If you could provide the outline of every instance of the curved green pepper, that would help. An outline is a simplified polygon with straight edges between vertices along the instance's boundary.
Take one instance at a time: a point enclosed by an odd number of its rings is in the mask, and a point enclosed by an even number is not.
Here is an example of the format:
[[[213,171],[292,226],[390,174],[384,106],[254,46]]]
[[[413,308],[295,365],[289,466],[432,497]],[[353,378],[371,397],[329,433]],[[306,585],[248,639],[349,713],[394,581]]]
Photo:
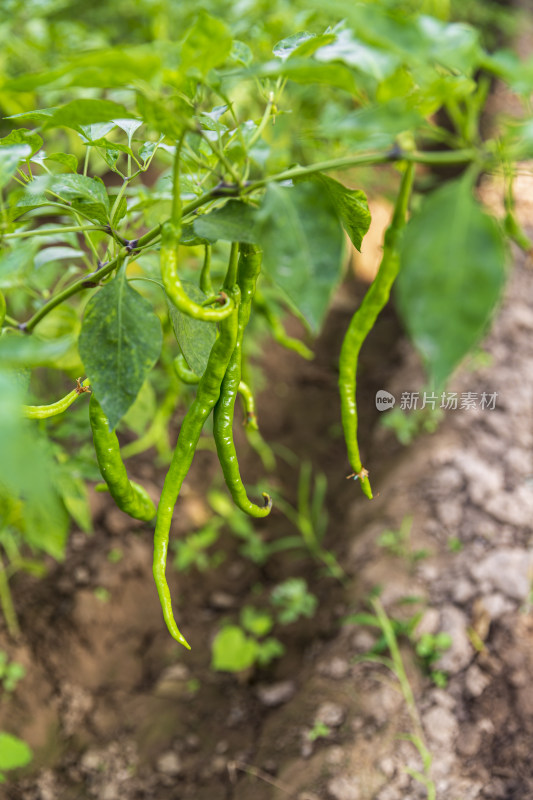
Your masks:
[[[99,467],[111,495],[120,509],[134,518],[145,521],[151,520],[156,514],[155,506],[144,488],[129,480],[126,469],[122,461],[118,440],[114,431],[109,431],[107,418],[93,393],[89,405],[89,415],[95,449]]]
[[[251,516],[264,517],[271,513],[272,501],[268,494],[263,493],[265,506],[261,508],[249,500],[241,478],[233,437],[233,421],[235,401],[241,380],[243,334],[250,316],[252,301],[261,267],[262,250],[254,245],[241,244],[238,266],[238,282],[241,292],[241,302],[238,312],[238,333],[236,343],[222,385],[219,399],[214,409],[213,422],[213,430],[219,458],[227,485],[236,505]]]

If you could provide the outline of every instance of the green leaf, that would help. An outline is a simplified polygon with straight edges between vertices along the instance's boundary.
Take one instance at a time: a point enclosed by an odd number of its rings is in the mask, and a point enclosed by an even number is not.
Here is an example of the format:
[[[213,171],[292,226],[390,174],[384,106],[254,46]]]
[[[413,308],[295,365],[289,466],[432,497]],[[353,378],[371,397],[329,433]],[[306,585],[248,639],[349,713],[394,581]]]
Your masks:
[[[23,508],[24,524],[24,537],[30,545],[46,553],[59,561],[63,560],[65,552],[69,523],[69,517],[56,491],[51,478],[54,472],[54,465],[50,461],[49,466],[51,472],[48,478],[50,482],[46,487],[46,494],[42,497],[36,497],[26,488],[27,495]],[[32,449],[32,459],[36,450],[35,443]],[[44,459],[41,467],[44,468]]]
[[[479,40],[479,32],[472,26],[460,23],[446,23],[438,20],[434,17],[421,15],[417,21],[417,27],[421,34],[421,39],[427,60],[433,63],[437,63],[452,71],[456,71],[469,75],[479,64],[482,53]]]
[[[210,241],[220,240],[243,242],[253,244],[258,241],[257,218],[257,211],[249,205],[236,200],[230,200],[221,208],[210,213],[199,216],[193,223],[194,231],[201,237]]]
[[[71,154],[59,153],[54,153],[46,156],[44,160],[47,161],[61,164],[67,167],[70,172],[76,172],[78,167],[78,161],[77,157]]]
[[[0,140],[0,147],[13,144],[27,144],[31,149],[31,155],[34,155],[41,147],[43,143],[43,140],[36,132],[21,128],[12,131]]]
[[[3,252],[0,256],[0,289],[6,289],[25,286],[29,272],[33,269],[33,260],[38,247],[36,242],[32,240],[20,243],[11,249]]]
[[[274,47],[272,51],[274,55],[282,60],[285,60],[291,56],[295,51],[299,49],[302,44],[307,43],[311,40],[317,40],[319,37],[315,34],[306,31],[302,31],[291,35],[278,42]],[[334,40],[335,36],[332,37]]]
[[[67,511],[81,529],[87,533],[92,532],[92,520],[87,489],[85,481],[78,475],[72,472],[72,467],[68,463],[58,467],[54,477],[54,483],[60,497]]]
[[[11,119],[21,121],[34,120],[40,122],[46,121],[52,118],[58,107],[49,107],[51,108],[40,109],[36,109],[25,112],[23,112],[8,116],[6,119]]]
[[[137,46],[100,48],[80,55],[72,60],[65,69],[65,74],[70,77],[69,85],[94,88],[98,87],[108,90],[114,87],[136,84],[142,76],[143,81],[150,81],[161,68],[161,52],[151,45],[135,45]],[[124,113],[114,115],[118,118],[129,118],[131,114]]]
[[[194,225],[192,224],[184,224],[181,229],[180,244],[186,246],[194,246],[211,244],[217,240],[196,235]]]
[[[264,269],[279,286],[284,290],[316,334],[325,317],[331,296],[341,276],[342,268],[343,236],[336,212],[329,197],[318,182],[302,182],[291,188],[269,185],[258,216],[259,228],[259,239],[264,251]]]
[[[381,149],[393,146],[399,134],[415,129],[421,125],[424,121],[418,110],[407,107],[406,100],[395,98],[390,101],[349,113],[341,112],[337,110],[325,114],[320,129],[322,135],[337,138],[345,139],[354,147],[366,150],[371,149]]]
[[[253,60],[253,54],[249,46],[240,40],[234,40],[233,42],[230,56],[232,60],[244,66],[249,66]]]
[[[30,763],[33,757],[32,751],[25,741],[13,735],[0,731],[0,770],[7,770],[20,768]]]
[[[266,666],[274,659],[282,656],[285,652],[285,648],[279,640],[273,637],[271,637],[263,641],[258,643],[257,658],[257,663],[261,666]]]
[[[131,147],[131,143],[133,135],[142,124],[143,124],[141,120],[133,119],[129,118],[127,119],[118,119],[114,120],[115,124],[123,130],[126,134],[128,138],[128,142]]]
[[[257,643],[253,638],[248,638],[240,627],[231,625],[222,629],[215,637],[212,647],[212,668],[219,671],[238,672],[248,668],[254,664],[256,660],[258,647]]]
[[[0,372],[0,451],[2,455],[0,462],[0,493],[7,493],[22,500],[23,529],[21,533],[26,542],[59,560],[63,557],[68,525],[68,517],[54,488],[53,479],[55,468],[47,441],[40,433],[36,424],[22,418],[21,407],[23,400],[23,391],[19,374],[12,370],[7,370],[3,363]],[[11,338],[4,336],[0,341]]]
[[[184,72],[197,71],[204,77],[210,70],[223,64],[230,55],[232,47],[232,37],[228,28],[221,20],[217,19],[202,11],[194,24],[187,33],[181,45],[180,56],[181,68]]]
[[[400,58],[392,52],[379,49],[362,41],[355,37],[351,30],[345,29],[338,32],[334,42],[325,45],[316,52],[315,56],[318,61],[325,63],[339,61],[361,73],[370,77],[379,82],[392,75],[400,64]]]
[[[109,200],[103,182],[99,179],[76,174],[60,174],[44,179],[43,185],[47,191],[59,195],[61,199],[71,203],[73,207],[79,209],[92,219],[105,224],[108,220],[109,214]]]
[[[262,637],[267,635],[271,630],[273,626],[273,620],[271,614],[264,610],[257,609],[251,606],[245,606],[242,608],[240,620],[243,628],[250,633],[257,637]]]
[[[73,336],[63,336],[52,340],[40,339],[34,333],[30,336],[15,331],[0,337],[0,365],[7,368],[18,369],[26,367],[31,368],[41,366],[54,366],[57,359],[64,355],[74,342]]]
[[[406,227],[401,249],[401,266],[396,289],[398,306],[403,322],[426,365],[431,379],[437,387],[442,386],[453,370],[472,347],[479,341],[486,329],[502,291],[505,278],[505,249],[502,235],[494,219],[485,214],[473,197],[469,179],[452,181],[436,191],[426,200],[418,214],[414,215]]]
[[[333,86],[344,90],[353,95],[358,95],[359,91],[356,80],[350,69],[340,63],[322,63],[310,59],[294,57],[282,62],[272,60],[250,71],[255,76],[266,78],[285,77],[298,83],[307,84],[321,84]]]
[[[79,259],[85,255],[84,251],[64,246],[54,246],[41,249],[34,259],[34,264],[37,269],[48,263],[53,263],[62,260],[67,260],[71,261]]]
[[[113,119],[112,121],[110,121],[99,123],[95,123],[79,126],[79,132],[84,143],[92,142],[106,136],[111,131],[117,126]]]
[[[216,323],[197,320],[181,312],[168,300],[169,314],[175,335],[184,357],[190,369],[200,377],[204,374],[212,347],[216,339]],[[194,284],[183,280],[183,285],[190,298],[199,305],[206,299],[206,295]]]
[[[149,302],[133,289],[126,280],[125,270],[121,269],[115,278],[92,297],[87,305],[78,344],[80,355],[95,393],[109,422],[110,430],[114,428],[134,401],[147,375],[159,356],[162,343],[161,325]]]
[[[183,97],[176,96],[162,100],[149,97],[138,91],[137,98],[137,105],[140,115],[145,123],[155,129],[158,133],[162,133],[174,140],[178,139],[189,124],[193,114],[193,109]]]
[[[2,189],[9,181],[16,171],[20,161],[30,156],[31,152],[31,148],[29,144],[24,143],[15,145],[0,147],[0,189]]]
[[[121,423],[124,424],[139,436],[146,430],[148,426],[153,420],[157,410],[157,402],[154,390],[149,380],[145,380],[139,392],[135,401],[124,416]]]
[[[319,172],[313,179],[325,188],[346,231],[355,247],[360,251],[362,240],[370,227],[371,217],[366,196],[363,191],[349,189],[339,182]]]
[[[46,118],[44,128],[59,127],[68,127],[79,131],[82,126],[114,120],[116,118],[126,118],[130,116],[127,109],[123,106],[108,100],[84,99],[77,99],[53,110],[53,114]]]

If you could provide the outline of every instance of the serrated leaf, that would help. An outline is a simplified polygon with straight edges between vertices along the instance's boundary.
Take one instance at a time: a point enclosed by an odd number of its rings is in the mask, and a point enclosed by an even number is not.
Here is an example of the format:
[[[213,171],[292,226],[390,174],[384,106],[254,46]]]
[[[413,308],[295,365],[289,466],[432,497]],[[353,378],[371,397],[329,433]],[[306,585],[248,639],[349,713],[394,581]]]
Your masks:
[[[355,247],[360,251],[362,240],[370,227],[371,217],[366,196],[363,191],[350,189],[334,179],[324,174],[319,173],[313,179],[323,186],[327,192],[344,227]]]
[[[212,212],[198,217],[193,223],[193,228],[197,235],[212,242],[218,240],[242,242],[253,244],[258,242],[257,217],[257,210],[246,204],[235,200],[230,200],[223,207]]]
[[[161,325],[149,302],[133,289],[126,280],[125,272],[122,268],[115,278],[92,297],[87,305],[78,344],[80,355],[95,393],[109,421],[110,429],[114,429],[135,399],[147,375],[159,356],[162,343]]]
[[[31,148],[29,144],[24,143],[0,147],[0,190],[6,185],[16,171],[21,160],[25,159],[31,155]]]
[[[216,327],[215,323],[195,319],[179,311],[169,300],[168,305],[169,313],[173,329],[178,343],[189,368],[199,376],[202,376],[205,371],[211,350],[216,338]],[[206,299],[206,295],[193,283],[183,281],[183,285],[187,293],[192,300],[200,304]]]
[[[212,668],[218,671],[239,672],[253,665],[257,657],[258,646],[256,640],[246,637],[241,627],[230,625],[223,628],[216,636],[212,645]]]
[[[341,276],[342,268],[343,236],[336,212],[328,195],[317,182],[306,182],[289,189],[271,184],[268,188],[261,208],[258,215],[259,239],[264,251],[264,269],[285,292],[309,324],[314,333],[318,332],[327,311],[331,296]]]
[[[503,288],[505,277],[505,248],[502,234],[493,218],[484,213],[472,194],[470,183],[466,178],[448,183],[433,193],[409,222],[405,230],[401,250],[401,266],[396,288],[397,303],[403,322],[425,363],[431,379],[437,387],[442,386],[454,369],[485,332]]]
[[[7,770],[20,768],[30,763],[33,757],[32,751],[26,742],[17,737],[5,732],[0,731],[0,770]]]

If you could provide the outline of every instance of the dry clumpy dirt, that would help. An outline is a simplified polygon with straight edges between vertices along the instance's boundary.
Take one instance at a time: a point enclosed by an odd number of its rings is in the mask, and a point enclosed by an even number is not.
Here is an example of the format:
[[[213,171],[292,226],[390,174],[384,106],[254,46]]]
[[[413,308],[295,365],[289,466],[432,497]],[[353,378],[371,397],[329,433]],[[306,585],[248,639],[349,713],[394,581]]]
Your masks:
[[[403,448],[380,423],[373,396],[382,387],[396,396],[422,388],[422,374],[390,308],[383,314],[364,351],[360,374],[363,448],[379,496],[370,504],[346,478],[345,454],[339,434],[335,358],[359,287],[349,282],[337,299],[310,364],[271,345],[265,358],[269,389],[260,396],[260,420],[267,440],[282,443],[327,475],[329,522],[326,543],[350,577],[343,586],[302,550],[273,557],[261,568],[239,555],[236,539],[226,532],[222,540],[229,556],[217,570],[169,576],[179,619],[193,649],[189,654],[166,634],[151,577],[151,530],[135,526],[102,495],[94,496],[95,535],[73,534],[66,561],[41,581],[25,576],[13,585],[23,636],[14,644],[0,628],[0,647],[28,669],[13,696],[1,698],[0,727],[26,739],[36,751],[32,769],[0,786],[0,797],[9,800],[282,800],[419,800],[427,791],[406,770],[422,767],[415,747],[400,736],[413,731],[397,682],[385,667],[356,660],[376,641],[374,629],[344,621],[348,613],[367,609],[366,600],[377,585],[389,617],[400,620],[422,610],[418,633],[449,632],[453,643],[436,666],[448,673],[447,687],[438,689],[417,665],[411,643],[400,641],[432,763],[437,800],[527,800],[533,797],[533,617],[531,610],[533,487],[533,269],[516,251],[505,302],[484,345],[491,361],[471,362],[456,376],[452,391],[497,394],[495,408],[447,410],[438,431]],[[272,587],[290,575],[304,577],[320,601],[314,618],[273,630],[287,648],[285,656],[269,665],[237,676],[210,669],[210,644],[223,619],[237,620],[240,606],[264,604]],[[201,526],[208,514],[204,493],[218,473],[214,455],[201,452],[176,513],[173,537]],[[384,529],[397,529],[408,515],[414,517],[406,554],[399,558],[377,544]],[[147,458],[132,462],[132,475],[156,491],[163,476]],[[276,511],[258,526],[267,540],[294,533],[285,517]],[[275,479],[294,501],[298,472],[280,458]],[[250,455],[245,472],[253,482],[263,475],[257,460]],[[114,564],[107,555],[119,547],[124,557]],[[319,722],[324,736],[311,740]],[[420,549],[428,551],[422,559],[411,556]],[[416,606],[402,602],[416,596]]]

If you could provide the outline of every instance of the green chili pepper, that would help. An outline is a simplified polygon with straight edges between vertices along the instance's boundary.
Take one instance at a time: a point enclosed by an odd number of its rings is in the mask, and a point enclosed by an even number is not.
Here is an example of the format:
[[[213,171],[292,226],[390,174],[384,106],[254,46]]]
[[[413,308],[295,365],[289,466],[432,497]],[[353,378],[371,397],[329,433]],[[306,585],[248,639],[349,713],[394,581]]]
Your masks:
[[[339,385],[341,404],[341,414],[349,460],[353,471],[349,478],[359,479],[362,490],[369,499],[373,497],[367,470],[362,466],[357,439],[358,422],[356,400],[356,375],[359,352],[378,315],[389,299],[390,291],[399,269],[399,236],[405,224],[405,218],[413,180],[414,164],[408,164],[404,173],[391,224],[386,231],[382,258],[378,273],[358,309],[353,316],[342,345],[339,363]]]
[[[200,305],[195,302],[187,295],[178,274],[178,254],[180,235],[180,226],[170,222],[163,224],[161,239],[161,272],[163,284],[168,297],[181,312],[199,320],[216,322],[226,318],[231,314],[234,308],[234,302],[228,295],[223,292],[220,297],[224,304],[217,308],[211,308]]]
[[[126,469],[121,458],[118,440],[114,431],[109,430],[107,417],[93,393],[89,405],[89,415],[95,449],[99,468],[111,495],[120,509],[134,518],[145,521],[151,520],[156,514],[155,506],[144,488],[129,480]]]
[[[213,294],[213,290],[210,273],[211,263],[211,257],[212,249],[211,245],[205,245],[205,251],[204,260],[200,276],[200,283],[199,281],[200,288],[205,295],[209,296]]]
[[[241,380],[238,387],[238,391],[241,397],[244,414],[244,426],[248,432],[258,431],[257,419],[255,409],[255,399],[249,386],[245,382]]]
[[[154,541],[153,573],[165,621],[172,637],[189,649],[189,645],[177,627],[173,613],[169,587],[166,578],[166,564],[170,527],[174,508],[184,479],[191,465],[204,423],[219,398],[221,384],[237,339],[238,323],[237,308],[241,294],[238,288],[225,285],[231,299],[234,312],[220,322],[219,334],[212,348],[205,371],[198,384],[197,394],[182,423],[173,457],[164,484],[158,508]]]
[[[296,352],[305,359],[310,360],[314,359],[314,354],[303,342],[296,338],[288,336],[279,318],[272,310],[262,295],[257,293],[254,299],[254,304],[257,310],[265,319],[270,329],[272,336],[276,342],[285,348]]]
[[[180,353],[174,360],[173,364],[177,376],[182,382],[188,385],[195,385],[199,383],[200,377],[188,367],[185,357]]]
[[[272,501],[268,494],[263,493],[265,504],[262,508],[249,501],[241,479],[233,437],[233,419],[236,396],[241,379],[243,334],[250,316],[252,300],[261,266],[261,249],[253,245],[241,244],[238,266],[238,282],[241,292],[241,301],[238,312],[238,333],[236,343],[222,385],[219,399],[214,409],[213,424],[214,437],[219,458],[227,485],[236,505],[251,516],[263,517],[269,514],[272,506]]]
[[[73,404],[76,399],[83,393],[90,392],[88,379],[82,382],[78,377],[76,388],[59,400],[52,404],[44,405],[22,405],[23,414],[26,418],[35,419],[43,419],[58,415],[64,411]]]
[[[5,319],[6,313],[6,302],[3,294],[0,290],[0,330],[2,327]]]
[[[255,408],[255,400],[249,387],[245,382],[240,381],[238,389],[242,401],[244,416],[244,425],[248,431],[254,431],[258,430]],[[200,377],[188,367],[187,363],[183,354],[179,354],[174,360],[173,364],[176,374],[181,381],[188,385],[196,385],[200,382]]]

